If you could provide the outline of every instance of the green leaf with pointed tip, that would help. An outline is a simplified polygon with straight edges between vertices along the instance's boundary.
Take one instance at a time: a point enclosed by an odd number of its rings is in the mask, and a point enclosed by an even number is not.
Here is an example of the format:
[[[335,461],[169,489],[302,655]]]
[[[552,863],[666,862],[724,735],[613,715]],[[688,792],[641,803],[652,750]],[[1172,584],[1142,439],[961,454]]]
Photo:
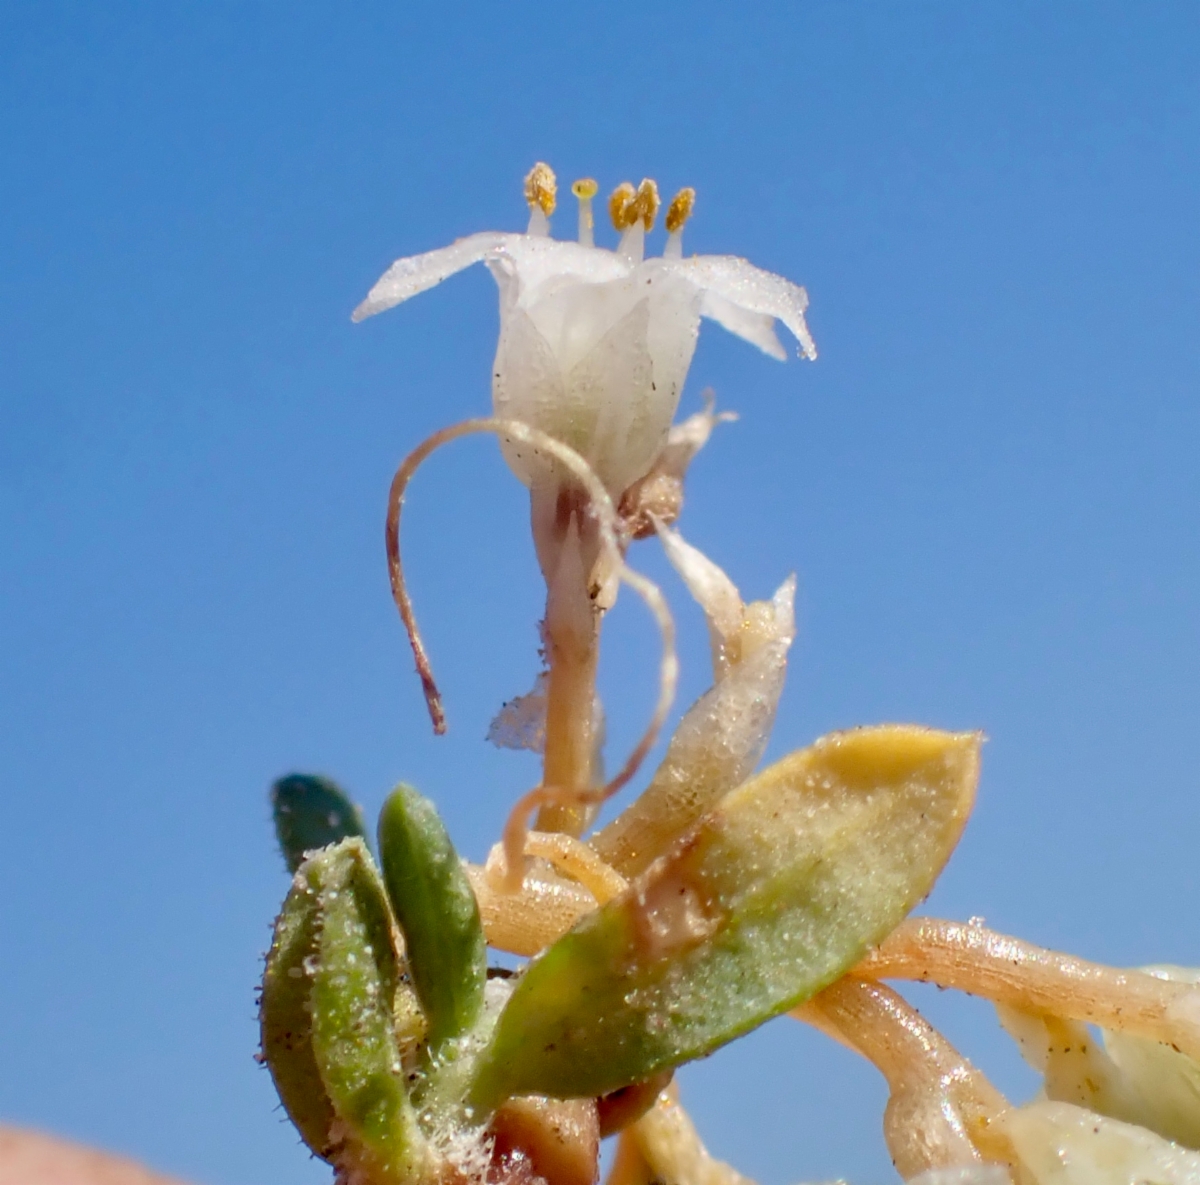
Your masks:
[[[293,884],[275,925],[272,945],[266,961],[260,1001],[261,1049],[284,1107],[309,1148],[318,1156],[328,1160],[333,1143],[330,1133],[335,1114],[321,1078],[311,1044],[310,977],[317,955],[317,896],[306,881],[300,878]]]
[[[668,855],[657,860],[623,894],[586,918],[529,966],[502,1014],[473,1088],[473,1102],[487,1110],[512,1095],[600,1096],[702,1055],[808,998],[850,968],[928,893],[961,833],[972,803],[978,768],[979,735],[883,726],[832,735],[781,761],[725,796]]]
[[[434,805],[414,789],[402,784],[390,796],[379,817],[378,838],[384,880],[405,940],[413,982],[429,1022],[431,1046],[460,1035],[473,1027],[482,1009],[486,976],[486,946],[476,899],[457,854]]]
[[[339,1167],[358,1166],[366,1178],[409,1180],[425,1149],[406,1090],[395,1034],[394,1003],[399,980],[399,965],[386,893],[363,840],[350,837],[311,856],[298,871],[317,898],[316,960],[311,964],[312,1051],[328,1097],[339,1121],[338,1133],[344,1142],[335,1155]]]
[[[361,813],[333,780],[321,776],[293,774],[275,781],[271,792],[273,815],[277,838],[289,872],[295,873],[308,853],[326,847],[352,835],[367,839]]]

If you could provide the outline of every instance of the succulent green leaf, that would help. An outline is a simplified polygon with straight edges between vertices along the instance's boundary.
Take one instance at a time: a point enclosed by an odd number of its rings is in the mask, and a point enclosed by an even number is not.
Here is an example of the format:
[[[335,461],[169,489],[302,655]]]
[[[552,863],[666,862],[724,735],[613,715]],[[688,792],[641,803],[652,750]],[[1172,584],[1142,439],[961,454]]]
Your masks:
[[[379,818],[378,837],[384,881],[405,939],[413,982],[429,1023],[430,1045],[462,1035],[475,1024],[482,1010],[486,977],[486,947],[476,898],[448,834],[432,802],[407,785],[399,785],[387,801]]]
[[[316,1154],[328,1160],[334,1141],[330,1134],[335,1115],[313,1053],[310,1004],[311,974],[317,955],[317,896],[304,879],[298,879],[290,890],[275,925],[273,940],[266,962],[260,1001],[261,1049],[283,1105],[308,1147]]]
[[[316,959],[311,965],[312,1050],[325,1090],[339,1121],[338,1132],[344,1142],[335,1155],[340,1167],[359,1165],[370,1178],[405,1180],[423,1153],[422,1141],[406,1091],[395,1031],[394,1003],[399,982],[399,965],[386,893],[363,840],[351,837],[310,857],[299,871],[317,899]]]
[[[271,793],[274,822],[278,841],[289,871],[295,873],[307,853],[326,847],[350,836],[366,837],[361,812],[332,780],[321,776],[293,774],[275,781]]]
[[[806,999],[849,969],[928,893],[959,837],[974,797],[980,742],[978,734],[951,734],[913,727],[889,726],[831,735],[771,767],[729,794],[667,855],[655,862],[617,898],[587,917],[529,966],[502,1014],[473,1088],[476,1106],[493,1107],[506,1096],[529,1094],[571,1097],[602,1095],[704,1054]]]

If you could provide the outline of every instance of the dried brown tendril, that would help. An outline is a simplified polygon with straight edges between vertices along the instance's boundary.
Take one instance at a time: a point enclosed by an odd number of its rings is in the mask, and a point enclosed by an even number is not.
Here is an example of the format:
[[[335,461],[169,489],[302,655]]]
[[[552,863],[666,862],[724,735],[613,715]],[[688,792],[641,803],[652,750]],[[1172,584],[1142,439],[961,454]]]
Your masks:
[[[466,420],[435,432],[408,454],[396,472],[390,488],[385,533],[391,589],[412,648],[435,733],[443,734],[446,726],[443,702],[419,631],[406,583],[400,552],[400,518],[406,489],[419,465],[440,446],[467,435],[490,433],[525,443],[555,458],[580,484],[589,499],[589,510],[596,518],[601,546],[617,578],[641,597],[656,620],[662,639],[658,697],[651,719],[639,741],[616,775],[601,787],[575,789],[541,785],[523,796],[515,805],[503,830],[503,845],[507,864],[506,887],[512,892],[521,886],[528,819],[534,809],[549,802],[584,807],[603,803],[629,782],[655,743],[673,701],[678,675],[674,623],[665,599],[656,584],[627,565],[620,545],[618,516],[608,492],[589,464],[573,449],[540,430],[518,421],[490,417]]]

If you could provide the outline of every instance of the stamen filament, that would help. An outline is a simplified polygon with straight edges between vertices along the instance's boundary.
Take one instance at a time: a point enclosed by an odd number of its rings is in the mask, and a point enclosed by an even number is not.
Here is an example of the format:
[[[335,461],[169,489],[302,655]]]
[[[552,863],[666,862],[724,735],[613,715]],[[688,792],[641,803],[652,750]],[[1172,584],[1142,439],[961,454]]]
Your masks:
[[[636,190],[630,182],[622,182],[609,197],[609,214],[615,229],[622,233],[616,250],[619,254],[633,262],[640,262],[644,255],[644,239],[645,229],[641,213],[640,188]]]
[[[637,221],[622,233],[617,249],[617,253],[634,264],[642,262],[645,250],[645,228],[641,221]]]
[[[598,191],[598,184],[594,179],[586,178],[575,181],[572,186],[572,191],[579,204],[578,240],[581,245],[588,247],[594,247],[594,217],[592,207],[592,201]]]
[[[664,258],[683,258],[682,240],[683,228],[693,212],[695,203],[695,190],[687,186],[676,194],[668,207],[665,223],[668,234],[668,241],[663,253]]]
[[[645,178],[635,192],[627,182],[622,185],[610,200],[610,209],[614,222],[623,232],[618,247],[618,253],[634,262],[641,262],[644,256],[645,234],[652,229],[661,202],[656,183],[651,179]],[[624,226],[618,224],[618,216],[613,210],[619,192],[627,197],[619,216]]]

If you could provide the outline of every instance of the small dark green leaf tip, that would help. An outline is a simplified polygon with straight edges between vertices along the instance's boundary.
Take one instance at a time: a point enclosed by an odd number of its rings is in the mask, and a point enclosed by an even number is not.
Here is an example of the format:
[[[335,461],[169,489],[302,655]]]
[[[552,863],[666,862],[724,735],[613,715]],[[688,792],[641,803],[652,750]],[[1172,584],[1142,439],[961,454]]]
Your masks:
[[[335,844],[348,837],[367,838],[361,812],[335,782],[322,776],[291,774],[275,782],[271,791],[273,816],[277,839],[289,871],[294,874],[308,853]]]

